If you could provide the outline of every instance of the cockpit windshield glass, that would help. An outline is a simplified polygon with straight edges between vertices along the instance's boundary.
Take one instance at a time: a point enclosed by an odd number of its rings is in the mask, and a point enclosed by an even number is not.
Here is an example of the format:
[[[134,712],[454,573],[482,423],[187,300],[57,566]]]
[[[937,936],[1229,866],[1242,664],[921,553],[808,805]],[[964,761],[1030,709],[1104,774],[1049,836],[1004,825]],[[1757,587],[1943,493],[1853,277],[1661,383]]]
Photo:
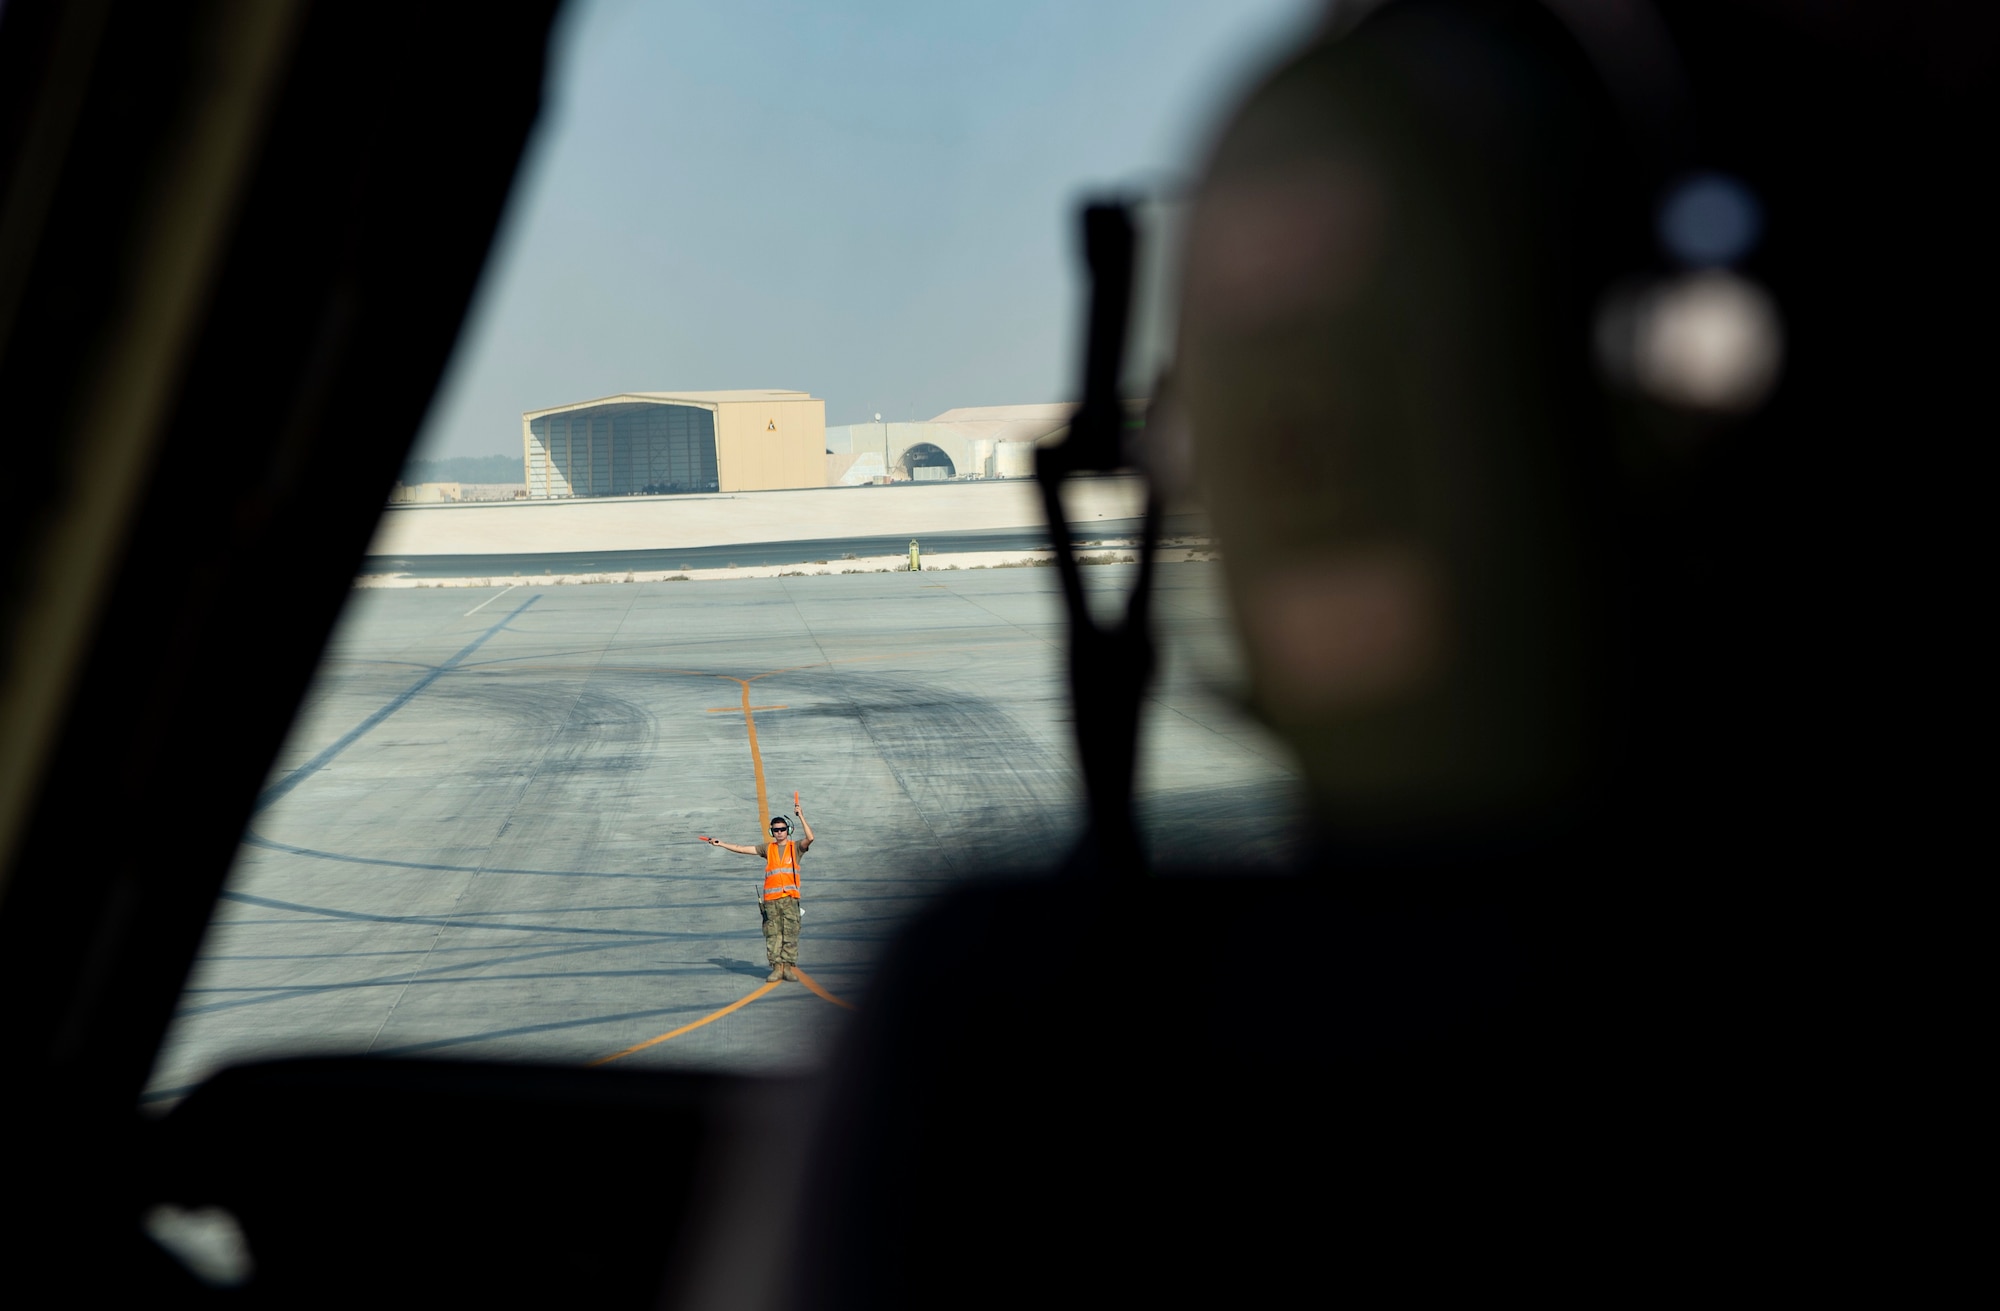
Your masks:
[[[1175,455],[1148,413],[1170,352],[1177,210],[1212,125],[1256,69],[1320,19],[1309,0],[690,5],[574,3],[562,16],[542,116],[451,365],[247,831],[145,1099],[163,1108],[224,1064],[312,1051],[796,1071],[822,1061],[888,937],[940,890],[981,872],[1049,870],[1079,839],[1084,806],[1065,670],[1065,620],[1033,469],[1036,449],[1063,437],[1079,387],[1082,311],[1077,209],[1096,195],[1132,201],[1141,223],[1141,287],[1124,392],[1169,484]],[[1285,861],[1294,766],[1238,708],[1217,544],[1193,503],[1173,498],[1165,510],[1153,615],[1164,655],[1142,715],[1138,838],[1159,860]],[[1112,604],[1132,586],[1144,490],[1135,476],[1076,481],[1065,504],[1094,604]]]

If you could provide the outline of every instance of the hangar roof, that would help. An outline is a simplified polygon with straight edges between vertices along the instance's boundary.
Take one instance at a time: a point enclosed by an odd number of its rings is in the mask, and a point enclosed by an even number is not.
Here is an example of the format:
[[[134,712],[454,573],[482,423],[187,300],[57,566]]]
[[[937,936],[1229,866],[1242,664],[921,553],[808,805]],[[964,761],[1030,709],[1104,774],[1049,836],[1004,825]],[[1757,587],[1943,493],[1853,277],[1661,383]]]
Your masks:
[[[651,391],[631,392],[528,411],[523,417],[531,420],[547,415],[601,406],[686,403],[707,406],[728,403],[751,403],[763,401],[802,401],[815,399],[808,392],[784,389],[745,389],[737,390],[655,392]]]
[[[980,440],[1044,442],[1065,431],[1075,407],[1072,403],[1045,403],[1041,404],[964,407],[948,410],[922,425],[934,432],[944,429],[964,441]]]
[[[1047,422],[1052,425],[1067,424],[1075,407],[1073,402],[1016,405],[962,407],[948,410],[934,417],[930,422],[968,422],[1033,423]]]

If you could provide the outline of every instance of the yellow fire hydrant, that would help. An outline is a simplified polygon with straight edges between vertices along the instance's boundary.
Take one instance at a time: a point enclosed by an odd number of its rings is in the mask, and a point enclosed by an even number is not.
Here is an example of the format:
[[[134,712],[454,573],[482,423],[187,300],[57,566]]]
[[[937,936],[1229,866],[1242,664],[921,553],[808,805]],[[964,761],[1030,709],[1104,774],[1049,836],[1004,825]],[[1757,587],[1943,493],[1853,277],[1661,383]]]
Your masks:
[[[919,542],[912,538],[909,548],[909,571],[914,572],[921,571]]]

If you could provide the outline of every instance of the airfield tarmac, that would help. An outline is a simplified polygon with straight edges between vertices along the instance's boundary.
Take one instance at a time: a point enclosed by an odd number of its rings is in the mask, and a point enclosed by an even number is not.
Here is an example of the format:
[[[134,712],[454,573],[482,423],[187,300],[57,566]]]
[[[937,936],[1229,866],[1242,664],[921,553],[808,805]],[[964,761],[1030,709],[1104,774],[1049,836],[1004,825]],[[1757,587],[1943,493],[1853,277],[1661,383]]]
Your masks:
[[[852,1005],[865,1005],[870,964],[902,920],[945,887],[981,872],[1046,870],[1078,835],[1081,794],[1063,672],[1064,627],[1053,569],[1011,569],[671,583],[356,591],[253,818],[146,1096],[164,1106],[221,1065],[265,1055],[335,1052],[687,1065],[761,1073],[816,1065]],[[1218,689],[1232,674],[1218,564],[1161,566],[1154,612],[1164,658],[1147,707],[1139,784],[1141,828],[1157,859],[1279,863],[1287,857],[1295,781],[1282,750]],[[798,790],[820,841],[805,859],[801,967],[814,986],[768,984],[756,903],[763,862],[698,843],[698,834],[751,843]],[[1084,571],[1101,597],[1123,593],[1137,569],[1107,564]]]

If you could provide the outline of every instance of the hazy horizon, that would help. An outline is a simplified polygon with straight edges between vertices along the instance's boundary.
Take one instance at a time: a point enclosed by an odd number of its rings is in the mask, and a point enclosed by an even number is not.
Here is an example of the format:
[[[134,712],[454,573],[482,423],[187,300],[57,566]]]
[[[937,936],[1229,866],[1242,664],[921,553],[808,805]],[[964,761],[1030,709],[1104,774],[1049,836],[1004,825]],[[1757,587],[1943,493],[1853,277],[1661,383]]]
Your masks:
[[[518,453],[521,412],[630,390],[801,388],[826,400],[829,426],[872,419],[919,420],[958,406],[1049,402],[1068,398],[1077,323],[1074,206],[1093,191],[1152,189],[1192,169],[1210,124],[1258,67],[1321,12],[1312,0],[1246,0],[1226,7],[1189,0],[1123,0],[1078,7],[1051,3],[861,4],[834,11],[806,3],[756,3],[720,8],[583,0],[564,14],[554,48],[545,105],[479,291],[412,459]]]

